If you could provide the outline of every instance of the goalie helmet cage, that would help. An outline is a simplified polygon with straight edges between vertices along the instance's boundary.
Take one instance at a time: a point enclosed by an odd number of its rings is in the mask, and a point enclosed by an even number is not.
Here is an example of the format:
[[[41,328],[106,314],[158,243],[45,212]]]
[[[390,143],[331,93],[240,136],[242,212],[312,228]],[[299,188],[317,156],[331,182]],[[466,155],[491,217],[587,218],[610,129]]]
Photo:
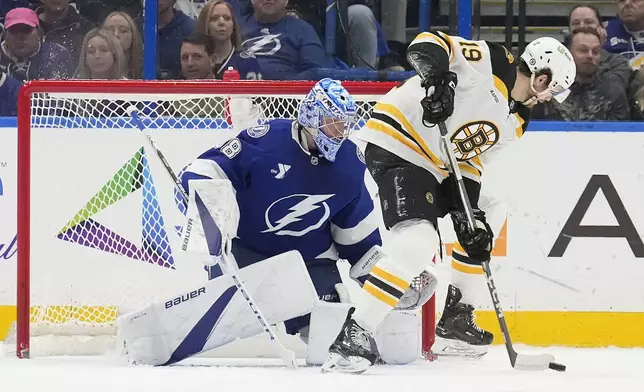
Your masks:
[[[177,254],[180,227],[184,212],[179,195],[155,155],[147,151],[145,140],[127,115],[127,109],[134,105],[149,132],[176,172],[213,145],[220,145],[234,135],[236,130],[258,125],[275,118],[293,119],[299,102],[315,83],[303,81],[166,82],[162,81],[30,81],[22,88],[19,100],[18,133],[17,246],[17,319],[7,340],[15,340],[16,355],[21,358],[42,355],[77,355],[72,339],[79,336],[97,338],[116,335],[115,320],[118,315],[170,297],[189,288],[204,277],[203,265]],[[388,82],[342,82],[359,105],[357,126],[364,124],[376,102],[397,84]],[[423,308],[420,353],[426,356],[434,340],[435,306],[433,297]],[[35,351],[36,337],[42,338],[42,348]],[[63,352],[59,352],[58,341],[65,341]]]

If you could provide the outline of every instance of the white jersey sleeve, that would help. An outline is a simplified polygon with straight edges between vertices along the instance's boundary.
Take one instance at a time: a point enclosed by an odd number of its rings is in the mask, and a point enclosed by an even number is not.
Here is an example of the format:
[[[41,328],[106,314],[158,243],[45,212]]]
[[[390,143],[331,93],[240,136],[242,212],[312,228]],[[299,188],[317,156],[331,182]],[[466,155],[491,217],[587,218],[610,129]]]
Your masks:
[[[449,69],[457,74],[458,82],[455,92],[455,104],[454,113],[446,122],[455,155],[464,176],[478,182],[484,169],[485,163],[499,150],[508,143],[517,139],[522,135],[528,120],[510,111],[510,93],[516,78],[516,66],[513,56],[503,46],[481,41],[473,41],[440,33],[421,33],[409,46],[419,43],[431,43],[444,49],[449,57]],[[425,96],[425,89],[420,86],[420,76],[414,76],[385,95],[375,106],[371,118],[355,137],[377,145],[431,172],[437,179],[442,180],[448,173],[446,168],[447,156],[443,150],[440,134],[437,126],[422,123],[423,112],[420,102]]]

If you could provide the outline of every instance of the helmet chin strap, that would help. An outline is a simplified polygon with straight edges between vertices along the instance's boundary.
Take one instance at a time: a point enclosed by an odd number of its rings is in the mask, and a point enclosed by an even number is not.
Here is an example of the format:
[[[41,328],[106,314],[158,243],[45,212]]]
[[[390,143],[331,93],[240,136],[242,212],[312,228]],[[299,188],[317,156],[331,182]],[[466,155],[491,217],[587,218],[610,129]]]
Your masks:
[[[539,93],[534,87],[535,74],[533,73],[530,78],[530,89],[535,95],[523,102],[522,103],[523,105],[528,107],[534,103],[539,102],[549,101],[552,97],[552,92],[549,87]]]

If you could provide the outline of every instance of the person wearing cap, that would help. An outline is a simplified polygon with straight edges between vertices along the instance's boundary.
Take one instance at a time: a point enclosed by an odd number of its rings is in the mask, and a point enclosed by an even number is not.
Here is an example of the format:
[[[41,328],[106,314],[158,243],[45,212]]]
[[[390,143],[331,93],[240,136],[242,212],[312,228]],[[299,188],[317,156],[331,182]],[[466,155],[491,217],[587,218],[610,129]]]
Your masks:
[[[44,40],[47,42],[55,42],[67,48],[70,52],[74,63],[78,62],[80,51],[85,35],[94,27],[90,21],[78,13],[75,8],[69,5],[70,0],[41,0],[43,6],[35,10],[37,14],[40,22],[40,26],[44,34]]]
[[[36,13],[31,9],[19,7],[8,12],[5,18],[5,30],[0,47],[0,70],[10,76],[21,81],[36,79],[64,79],[69,78],[73,71],[73,64],[69,51],[61,45],[50,42],[43,42],[43,36]]]

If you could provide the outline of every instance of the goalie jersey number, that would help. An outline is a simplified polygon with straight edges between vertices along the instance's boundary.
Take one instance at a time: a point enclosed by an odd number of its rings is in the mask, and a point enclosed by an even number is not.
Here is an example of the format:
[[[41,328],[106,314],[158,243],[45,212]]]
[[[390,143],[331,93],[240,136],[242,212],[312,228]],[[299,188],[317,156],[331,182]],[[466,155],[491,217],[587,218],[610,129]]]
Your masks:
[[[241,141],[237,138],[233,138],[223,145],[220,149],[223,154],[230,159],[234,158],[237,155],[241,152],[242,146]]]

